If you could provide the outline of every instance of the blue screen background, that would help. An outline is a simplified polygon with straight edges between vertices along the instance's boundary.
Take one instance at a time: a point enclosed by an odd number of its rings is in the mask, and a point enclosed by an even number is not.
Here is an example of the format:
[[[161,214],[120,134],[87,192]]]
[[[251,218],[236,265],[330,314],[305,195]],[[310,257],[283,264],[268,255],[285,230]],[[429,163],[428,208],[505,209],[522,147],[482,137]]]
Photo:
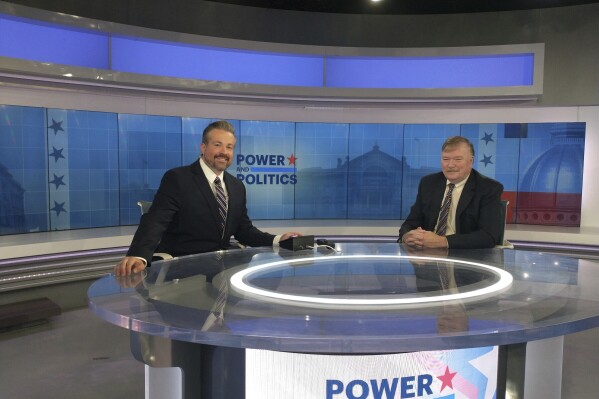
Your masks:
[[[237,137],[234,161],[228,171],[246,183],[249,216],[254,219],[375,219],[400,220],[406,217],[415,198],[420,177],[440,170],[440,148],[447,136],[460,135],[470,138],[475,148],[475,169],[499,181],[505,186],[504,197],[510,200],[510,223],[561,225],[580,225],[585,123],[481,124],[369,124],[287,122],[232,120]],[[137,200],[151,200],[166,170],[198,161],[203,128],[216,119],[96,112],[4,105],[0,105],[0,235],[8,234],[138,224],[140,215]]]

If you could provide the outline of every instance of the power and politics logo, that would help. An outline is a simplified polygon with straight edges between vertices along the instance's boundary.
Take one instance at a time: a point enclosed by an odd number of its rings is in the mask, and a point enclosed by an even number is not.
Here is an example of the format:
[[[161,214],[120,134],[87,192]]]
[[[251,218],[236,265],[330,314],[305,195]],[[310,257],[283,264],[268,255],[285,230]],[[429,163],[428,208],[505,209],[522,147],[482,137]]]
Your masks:
[[[296,166],[297,157],[293,153],[288,156],[280,154],[238,154],[236,157],[236,177],[248,185],[285,185],[290,184],[294,185],[297,183]]]
[[[287,353],[247,349],[246,354],[246,399],[278,398],[297,399],[495,399],[497,395],[498,346],[488,347],[376,355],[331,355]]]

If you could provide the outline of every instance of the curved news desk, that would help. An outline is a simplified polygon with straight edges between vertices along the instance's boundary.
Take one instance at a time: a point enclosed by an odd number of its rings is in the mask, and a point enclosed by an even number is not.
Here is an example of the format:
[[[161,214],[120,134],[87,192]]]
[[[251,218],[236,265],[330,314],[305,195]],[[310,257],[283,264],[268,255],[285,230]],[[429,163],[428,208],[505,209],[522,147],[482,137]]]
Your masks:
[[[296,252],[258,248],[194,255],[156,263],[144,273],[125,278],[105,277],[94,283],[88,292],[90,308],[102,319],[132,331],[132,353],[149,367],[148,397],[161,397],[172,382],[185,398],[297,397],[340,398],[437,398],[488,397],[481,390],[496,383],[498,397],[560,398],[562,336],[599,325],[599,265],[590,261],[528,251],[495,249],[441,252],[409,253],[399,244],[342,243],[334,250],[324,247]],[[163,367],[180,367],[164,381],[159,371]]]

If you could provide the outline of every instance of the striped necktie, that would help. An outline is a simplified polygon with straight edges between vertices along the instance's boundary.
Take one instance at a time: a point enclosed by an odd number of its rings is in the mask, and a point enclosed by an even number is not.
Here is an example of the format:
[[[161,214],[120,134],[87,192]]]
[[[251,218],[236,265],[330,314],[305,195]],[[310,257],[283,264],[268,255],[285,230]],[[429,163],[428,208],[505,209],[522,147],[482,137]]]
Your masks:
[[[220,178],[217,176],[214,181],[215,189],[215,194],[217,201],[218,206],[221,235],[224,235],[224,231],[225,227],[227,212],[227,203],[223,187]]]
[[[444,199],[439,215],[437,226],[435,233],[441,236],[445,236],[447,228],[447,223],[452,200],[452,193],[455,186],[454,182],[448,185],[448,191]]]

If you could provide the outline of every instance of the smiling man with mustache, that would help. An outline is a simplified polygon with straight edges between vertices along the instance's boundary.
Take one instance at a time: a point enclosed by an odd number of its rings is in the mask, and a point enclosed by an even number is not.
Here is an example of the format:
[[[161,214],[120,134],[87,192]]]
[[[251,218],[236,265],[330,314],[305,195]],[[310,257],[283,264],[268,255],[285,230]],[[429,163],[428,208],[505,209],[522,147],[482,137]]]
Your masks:
[[[192,164],[167,171],[163,177],[149,212],[143,215],[126,256],[115,267],[115,276],[125,276],[142,271],[150,262],[154,252],[163,252],[175,256],[180,256],[232,248],[230,241],[231,235],[242,244],[252,246],[266,246],[277,245],[279,241],[301,233],[290,232],[277,236],[258,230],[252,223],[247,213],[245,188],[242,182],[225,171],[232,163],[236,140],[234,128],[228,121],[216,121],[207,126],[203,133],[200,159]],[[222,199],[220,206],[217,197]]]
[[[455,136],[447,139],[442,146],[441,163],[442,171],[423,177],[419,184],[417,197],[409,215],[399,230],[399,242],[413,249],[442,248],[490,248],[498,244],[504,222],[501,217],[501,195],[503,191],[502,184],[477,172],[473,167],[474,159],[474,146],[465,137]]]

